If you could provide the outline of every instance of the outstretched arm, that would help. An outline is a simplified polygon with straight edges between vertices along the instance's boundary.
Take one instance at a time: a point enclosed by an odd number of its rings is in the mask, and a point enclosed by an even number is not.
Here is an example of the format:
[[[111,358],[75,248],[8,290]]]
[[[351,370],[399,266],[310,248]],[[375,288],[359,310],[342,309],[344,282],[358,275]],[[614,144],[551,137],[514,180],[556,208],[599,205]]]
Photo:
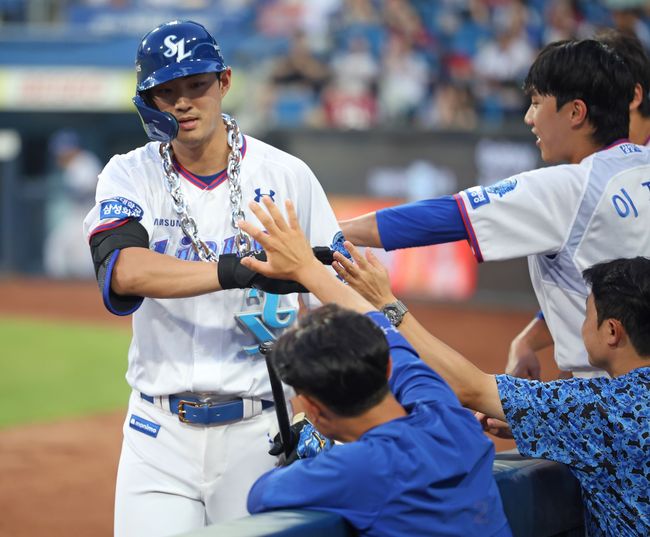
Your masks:
[[[243,266],[241,262],[242,258],[236,254],[222,254],[216,262],[205,262],[199,263],[178,259],[152,251],[145,247],[132,246],[111,251],[98,266],[100,270],[105,269],[110,282],[112,291],[118,295],[157,298],[179,298],[190,297],[221,290],[233,289],[256,288],[275,294],[285,294],[305,291],[304,287],[292,281],[270,279]],[[331,252],[326,248],[316,248],[318,259],[324,263],[331,263]],[[102,242],[98,242],[94,252],[99,259],[113,244],[101,249]],[[246,255],[264,259],[265,252],[256,251]],[[103,240],[110,240],[112,236],[107,236]]]
[[[147,248],[130,247],[124,249],[119,253],[112,276],[112,288],[115,293],[122,295],[133,295],[157,298],[178,298],[189,297],[220,290],[221,288],[217,275],[217,263],[200,263],[182,260],[152,251]]]
[[[452,195],[389,207],[352,219],[339,222],[342,231],[347,240],[358,246],[380,247],[388,250],[451,242],[469,238],[457,201]]]
[[[293,280],[299,282],[311,292],[322,302],[334,302],[343,307],[362,313],[366,313],[374,310],[371,304],[354,290],[345,285],[314,257],[311,247],[299,225],[295,210],[291,201],[286,200],[287,222],[278,208],[266,195],[262,200],[265,211],[259,203],[251,202],[249,207],[265,228],[266,232],[248,221],[239,221],[240,227],[263,246],[267,256],[267,261],[262,261],[252,258],[244,258],[241,263],[250,269],[272,278]]]
[[[339,221],[342,233],[351,243],[361,246],[367,246],[384,248],[380,237],[375,211],[352,219]]]
[[[409,311],[399,326],[399,330],[413,346],[423,361],[442,376],[456,394],[463,405],[498,419],[505,419],[495,377],[482,371],[468,360],[427,331]],[[341,277],[379,308],[386,303],[396,300],[390,289],[387,271],[369,249],[364,257],[349,241],[344,244],[356,262],[353,263],[342,255],[335,253],[336,263],[333,265]]]

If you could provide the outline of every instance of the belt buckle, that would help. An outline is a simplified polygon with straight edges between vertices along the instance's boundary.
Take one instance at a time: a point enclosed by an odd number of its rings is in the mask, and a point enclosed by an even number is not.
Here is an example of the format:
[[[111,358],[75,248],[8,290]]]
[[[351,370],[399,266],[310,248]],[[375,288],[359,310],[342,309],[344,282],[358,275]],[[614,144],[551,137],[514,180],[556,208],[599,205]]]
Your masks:
[[[198,402],[183,400],[178,401],[178,416],[180,421],[184,423],[192,423],[185,418],[186,414],[185,405],[193,408],[200,407],[206,407],[210,405],[207,403]]]

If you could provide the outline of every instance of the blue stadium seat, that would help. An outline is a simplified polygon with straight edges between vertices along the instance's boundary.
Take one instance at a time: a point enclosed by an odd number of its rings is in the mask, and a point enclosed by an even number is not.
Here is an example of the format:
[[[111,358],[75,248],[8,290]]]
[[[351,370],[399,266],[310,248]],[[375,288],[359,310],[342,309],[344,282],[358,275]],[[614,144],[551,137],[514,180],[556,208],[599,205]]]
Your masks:
[[[277,127],[288,127],[290,128],[304,126],[309,113],[313,111],[316,101],[311,91],[295,88],[278,88],[277,95],[272,111],[272,115],[273,125]]]

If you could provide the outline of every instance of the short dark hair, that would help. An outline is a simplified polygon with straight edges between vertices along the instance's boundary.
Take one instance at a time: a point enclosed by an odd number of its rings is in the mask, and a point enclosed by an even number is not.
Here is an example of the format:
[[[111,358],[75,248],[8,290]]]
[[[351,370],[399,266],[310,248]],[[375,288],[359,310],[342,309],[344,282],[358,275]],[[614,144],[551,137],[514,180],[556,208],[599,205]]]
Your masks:
[[[650,59],[641,42],[635,35],[612,29],[607,29],[597,34],[596,38],[603,43],[615,50],[627,64],[631,71],[635,82],[641,85],[643,97],[638,109],[640,113],[643,117],[650,117],[650,100],[649,96],[650,88]]]
[[[603,146],[609,145],[616,140],[629,137],[629,103],[633,100],[635,83],[628,65],[609,47],[595,39],[559,41],[549,44],[540,52],[530,69],[524,82],[524,91],[529,95],[536,91],[540,95],[556,97],[558,111],[564,104],[575,99],[581,99],[587,105],[587,117],[595,131],[593,136],[595,141]]]
[[[333,304],[328,304],[303,316],[295,327],[286,332],[277,340],[270,355],[271,363],[282,380],[298,392],[315,397],[338,415],[351,417],[359,415],[378,404],[388,393],[387,371],[389,356],[389,348],[382,330],[367,317]]]
[[[591,285],[597,314],[598,326],[606,319],[616,319],[623,325],[633,346],[639,355],[650,358],[650,259],[642,257],[637,257],[632,259],[619,259],[598,264],[584,271],[583,275],[587,283]]]

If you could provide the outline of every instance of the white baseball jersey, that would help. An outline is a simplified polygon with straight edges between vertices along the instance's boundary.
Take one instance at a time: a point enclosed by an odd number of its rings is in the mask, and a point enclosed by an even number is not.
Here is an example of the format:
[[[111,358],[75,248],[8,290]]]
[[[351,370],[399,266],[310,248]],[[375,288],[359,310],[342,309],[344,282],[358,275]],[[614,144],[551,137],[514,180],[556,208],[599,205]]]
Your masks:
[[[619,258],[650,257],[650,149],[629,143],[617,143],[612,146],[589,156],[578,164],[554,166],[516,175],[488,187],[476,186],[459,193],[457,199],[477,260],[500,260],[528,256],[530,275],[536,295],[555,343],[555,359],[560,369],[575,371],[592,370],[580,335],[589,291],[582,277],[582,271],[597,263]]]
[[[134,389],[152,396],[173,394],[187,391],[220,393],[242,397],[272,399],[265,359],[256,351],[260,342],[276,336],[295,321],[298,309],[298,294],[280,296],[248,289],[221,291],[193,298],[175,299],[145,299],[133,316],[133,337],[129,351],[127,381]],[[99,177],[95,206],[86,218],[84,225],[87,236],[115,226],[126,217],[136,217],[147,231],[151,250],[182,259],[196,259],[189,240],[183,235],[170,195],[166,189],[158,143],[149,143],[129,153],[113,157]],[[284,200],[292,199],[301,225],[313,246],[329,246],[343,241],[337,222],[321,186],[307,165],[297,158],[249,136],[243,139],[241,171],[242,206],[248,220],[260,224],[246,206],[252,200],[260,201],[262,195],[270,195],[284,214]],[[208,187],[189,172],[179,167],[183,193],[188,203],[188,212],[196,220],[200,238],[219,254],[233,253],[236,230],[232,227],[228,180],[225,171]],[[308,302],[310,294],[302,297]]]

